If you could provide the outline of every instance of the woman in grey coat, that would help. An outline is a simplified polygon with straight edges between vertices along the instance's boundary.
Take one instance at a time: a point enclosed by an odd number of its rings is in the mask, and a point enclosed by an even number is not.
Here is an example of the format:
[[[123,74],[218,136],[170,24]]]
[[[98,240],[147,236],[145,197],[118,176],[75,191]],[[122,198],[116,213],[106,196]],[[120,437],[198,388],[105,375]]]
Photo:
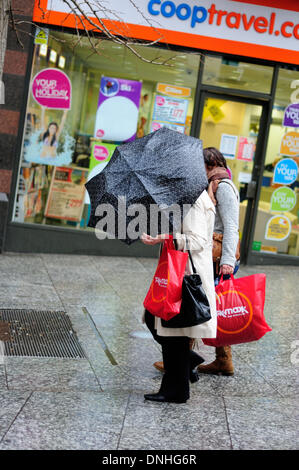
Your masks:
[[[228,171],[226,161],[220,151],[213,147],[203,149],[204,157],[209,184],[208,193],[214,204],[216,209],[214,232],[222,235],[222,253],[219,262],[214,262],[214,271],[215,283],[217,284],[221,275],[225,276],[233,274],[238,270],[239,262],[236,258],[237,247],[239,242],[239,196],[238,191],[231,179]],[[230,345],[222,347],[216,347],[216,358],[212,363],[205,365],[199,365],[197,371],[201,373],[229,375],[234,375],[234,370]]]

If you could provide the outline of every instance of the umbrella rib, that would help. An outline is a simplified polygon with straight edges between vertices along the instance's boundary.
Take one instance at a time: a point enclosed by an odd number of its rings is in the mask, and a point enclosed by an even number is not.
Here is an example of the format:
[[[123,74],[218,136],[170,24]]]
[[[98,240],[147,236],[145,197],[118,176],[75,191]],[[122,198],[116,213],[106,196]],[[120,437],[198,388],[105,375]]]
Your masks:
[[[144,171],[144,169],[142,170],[133,169],[130,163],[126,157],[127,156],[123,153],[122,152],[121,157],[123,157],[130,168],[135,175],[138,176],[138,180],[142,185],[143,187],[147,192],[152,197],[155,202],[155,204],[159,205],[157,202],[149,189],[147,184],[141,179],[139,173],[138,175],[138,171]]]
[[[138,180],[145,190],[152,198],[155,202],[156,205],[157,203],[155,199],[144,182],[144,181],[141,180],[139,175],[138,174],[138,170],[137,170],[132,167],[125,154],[121,154],[120,157],[124,159],[126,163],[134,175],[138,177]],[[122,183],[121,181],[118,185]],[[125,176],[124,179],[126,178]]]

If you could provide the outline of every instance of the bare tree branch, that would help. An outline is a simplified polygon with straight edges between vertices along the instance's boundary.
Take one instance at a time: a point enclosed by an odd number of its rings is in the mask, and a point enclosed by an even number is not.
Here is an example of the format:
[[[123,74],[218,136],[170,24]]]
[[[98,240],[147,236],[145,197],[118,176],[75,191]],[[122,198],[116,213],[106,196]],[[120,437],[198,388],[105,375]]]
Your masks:
[[[178,55],[169,51],[169,57],[165,59],[158,55],[151,58],[146,57],[144,50],[140,51],[139,46],[149,47],[154,46],[161,41],[165,39],[158,30],[140,9],[134,0],[128,0],[147,24],[155,33],[157,39],[151,41],[139,40],[130,37],[130,30],[127,24],[122,20],[121,13],[109,8],[109,2],[98,0],[62,0],[69,10],[61,22],[61,27],[72,15],[75,19],[75,23],[76,39],[72,45],[74,50],[81,42],[82,38],[87,37],[90,47],[91,55],[96,54],[101,55],[100,45],[104,38],[126,48],[142,61],[150,64],[159,65],[170,67],[174,65],[173,61]],[[6,2],[8,6],[9,26],[14,32],[16,36],[18,44],[23,48],[23,44],[18,33],[26,33],[32,36],[34,35],[20,28],[21,24],[29,24],[43,28],[33,22],[14,17],[18,10],[13,10],[11,4],[11,0],[0,0],[0,3]],[[37,7],[41,13],[41,19],[46,21],[48,12],[42,7],[41,0],[38,0]],[[0,75],[3,68],[0,62]],[[56,39],[62,42],[66,42],[62,39]]]
[[[171,62],[175,56],[172,56],[164,60],[159,57],[148,59],[135,48],[140,45],[148,47],[155,45],[164,38],[145,16],[133,0],[128,0],[146,21],[151,28],[156,32],[158,36],[156,40],[150,41],[139,41],[133,40],[128,36],[129,32],[128,28],[117,12],[113,11],[102,4],[103,2],[97,0],[93,3],[89,0],[85,0],[81,2],[74,0],[62,0],[68,7],[70,11],[62,21],[62,25],[72,12],[76,20],[76,33],[78,37],[84,32],[88,39],[91,47],[94,53],[99,54],[96,43],[99,39],[93,33],[101,33],[108,39],[127,48],[142,61],[156,65],[161,65],[172,66]],[[106,18],[113,24],[113,30],[107,26],[99,14],[100,12],[105,14]],[[41,9],[44,18],[46,13],[42,8],[39,1],[38,7]],[[88,6],[89,11],[87,14],[83,6]],[[117,20],[108,19],[112,16],[117,18]],[[88,13],[92,14],[96,21],[91,18]],[[122,33],[120,29],[121,25],[124,28]],[[81,28],[78,27],[78,20],[81,25]],[[95,43],[93,43],[91,39],[93,36]]]

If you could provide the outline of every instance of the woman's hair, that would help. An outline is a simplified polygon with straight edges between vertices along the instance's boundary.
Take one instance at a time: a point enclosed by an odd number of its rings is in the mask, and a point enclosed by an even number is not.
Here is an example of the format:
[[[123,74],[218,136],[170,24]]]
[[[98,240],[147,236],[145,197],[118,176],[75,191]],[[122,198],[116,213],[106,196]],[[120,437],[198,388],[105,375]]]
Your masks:
[[[227,169],[227,165],[226,161],[224,157],[220,151],[214,147],[208,147],[203,150],[204,160],[205,164],[210,167],[223,167]]]
[[[43,135],[42,141],[43,139],[43,141],[47,138],[49,137],[50,133],[49,134],[49,129],[51,125],[55,125],[56,127],[56,131],[53,135],[51,139],[50,146],[53,146],[56,141],[56,133],[58,129],[58,124],[55,122],[50,122],[48,126],[47,130]]]

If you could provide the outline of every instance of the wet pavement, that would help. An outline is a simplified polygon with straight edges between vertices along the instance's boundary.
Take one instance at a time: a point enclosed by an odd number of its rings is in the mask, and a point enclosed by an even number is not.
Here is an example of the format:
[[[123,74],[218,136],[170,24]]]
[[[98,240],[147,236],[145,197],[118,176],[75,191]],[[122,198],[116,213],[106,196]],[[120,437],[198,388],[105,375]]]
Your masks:
[[[152,278],[156,263],[156,259],[55,255],[0,254],[0,309],[32,309],[65,311],[69,317],[87,358],[0,357],[0,449],[47,449],[162,450],[298,449],[298,378],[299,356],[298,314],[299,310],[298,267],[242,267],[238,276],[262,272],[267,274],[265,318],[273,330],[257,342],[232,347],[235,372],[234,377],[201,376],[199,381],[191,386],[191,399],[184,405],[144,402],[143,394],[159,390],[161,374],[152,367],[153,362],[161,359],[159,346],[153,341],[142,321],[142,303]],[[213,358],[213,348],[202,345],[199,352],[209,361]],[[92,322],[81,308],[85,306],[102,337],[100,341]],[[110,355],[104,353],[105,344]]]

